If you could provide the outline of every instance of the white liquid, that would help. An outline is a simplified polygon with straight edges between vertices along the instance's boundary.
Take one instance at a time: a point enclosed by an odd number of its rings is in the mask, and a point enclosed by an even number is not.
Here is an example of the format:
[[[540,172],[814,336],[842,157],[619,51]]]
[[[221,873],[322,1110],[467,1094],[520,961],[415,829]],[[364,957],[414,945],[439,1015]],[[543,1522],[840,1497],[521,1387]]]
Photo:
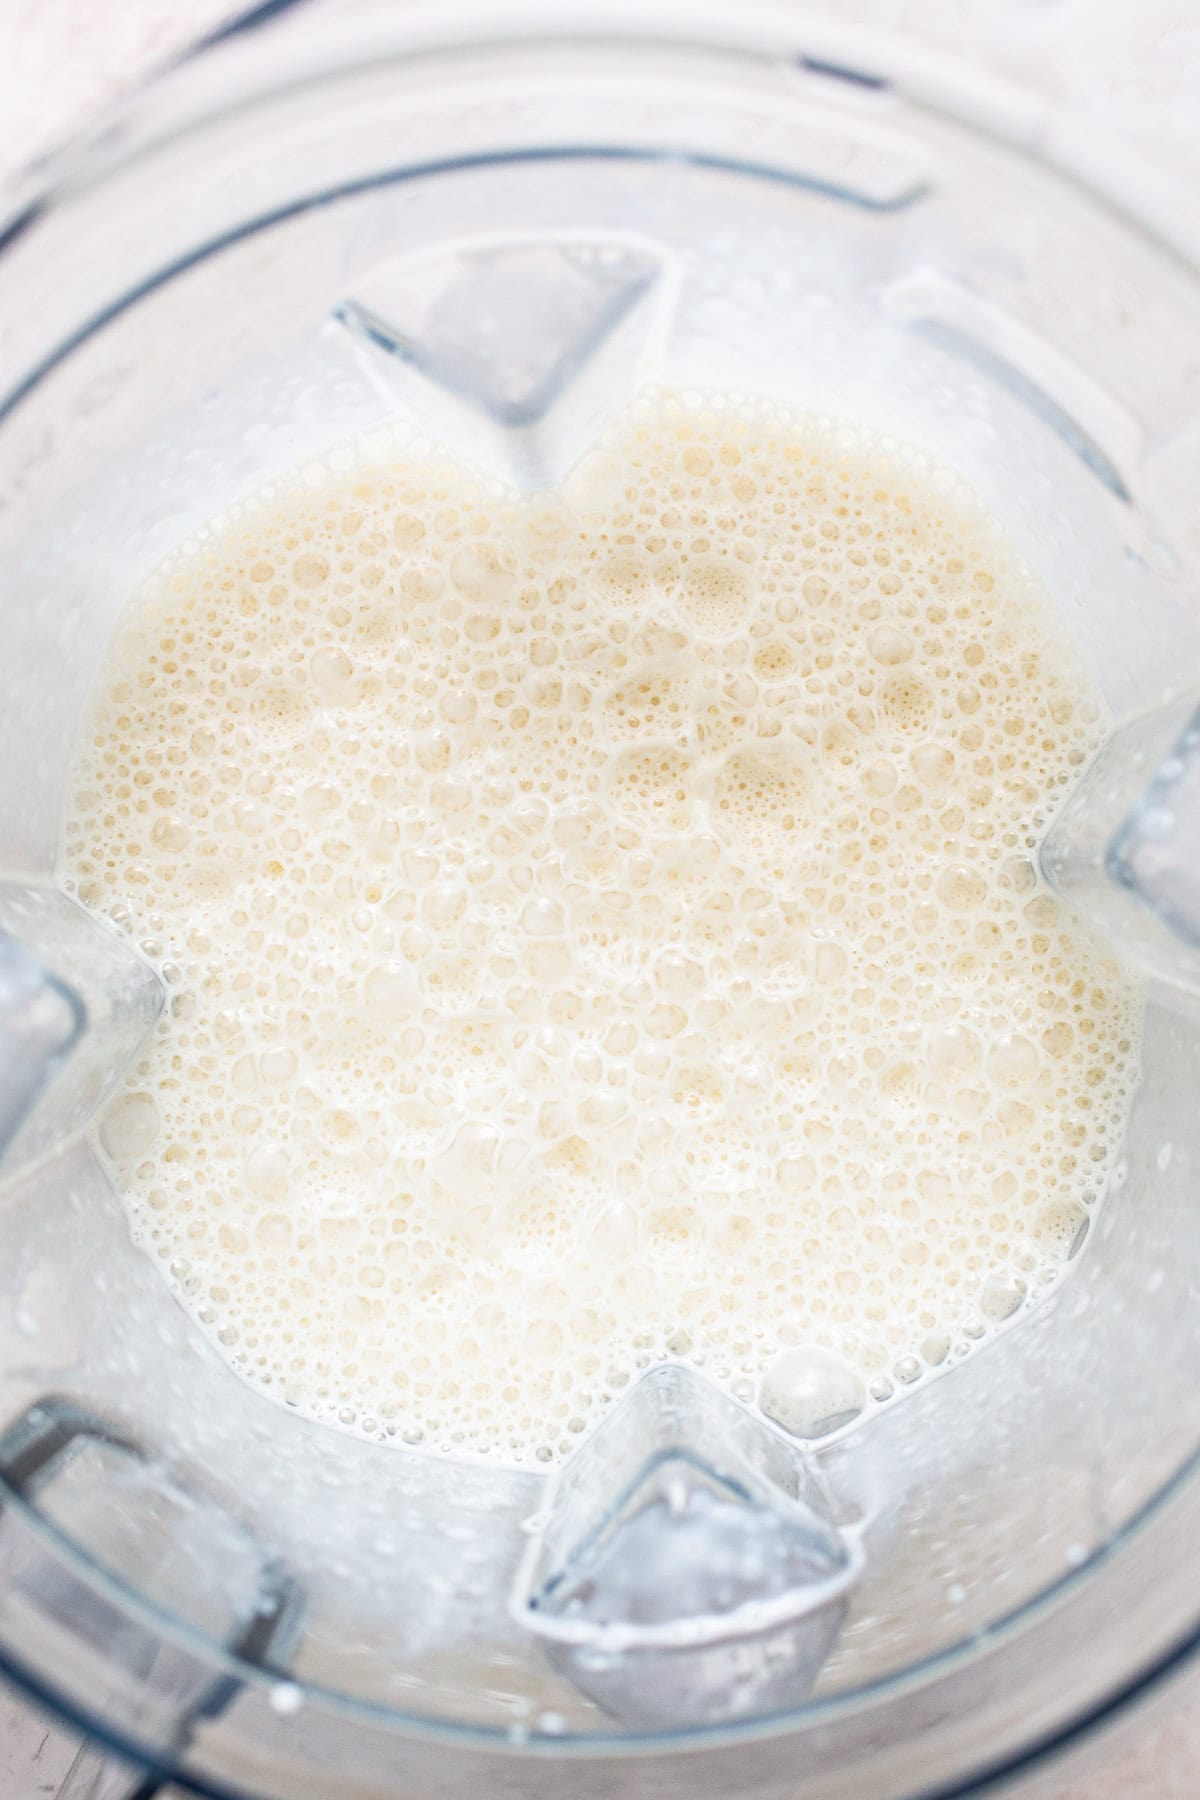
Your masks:
[[[65,868],[83,900],[115,917],[163,966],[174,997],[155,1044],[101,1129],[139,1236],[164,1259],[184,1299],[249,1379],[319,1418],[507,1460],[558,1458],[649,1360],[688,1355],[743,1397],[790,1345],[830,1351],[880,1393],[969,1344],[1055,1272],[1101,1190],[1136,1076],[1138,992],[1040,886],[1031,858],[1047,817],[1104,730],[1102,709],[1041,595],[964,488],[913,452],[770,412],[648,398],[558,496],[526,503],[485,492],[452,466],[369,466],[251,504],[161,570],[129,609],[101,679],[66,821]]]

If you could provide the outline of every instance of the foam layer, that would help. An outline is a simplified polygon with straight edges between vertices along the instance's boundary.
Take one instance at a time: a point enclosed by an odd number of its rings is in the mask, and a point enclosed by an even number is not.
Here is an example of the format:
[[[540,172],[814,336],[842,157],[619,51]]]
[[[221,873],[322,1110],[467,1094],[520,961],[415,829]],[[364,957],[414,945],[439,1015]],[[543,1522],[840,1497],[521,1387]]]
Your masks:
[[[782,1349],[811,1345],[845,1360],[878,1397],[957,1353],[1054,1277],[1101,1191],[1136,1077],[1137,991],[1040,886],[1032,856],[1047,816],[1104,730],[1102,710],[1043,598],[961,483],[904,446],[762,409],[648,396],[557,496],[521,503],[477,485],[457,467],[386,462],[312,472],[224,520],[162,568],[130,606],[99,684],[65,825],[67,883],[159,961],[174,996],[153,1048],[101,1127],[137,1232],[244,1375],[307,1412],[369,1432],[511,1460],[559,1458],[638,1370],[664,1354],[689,1357],[745,1398]]]

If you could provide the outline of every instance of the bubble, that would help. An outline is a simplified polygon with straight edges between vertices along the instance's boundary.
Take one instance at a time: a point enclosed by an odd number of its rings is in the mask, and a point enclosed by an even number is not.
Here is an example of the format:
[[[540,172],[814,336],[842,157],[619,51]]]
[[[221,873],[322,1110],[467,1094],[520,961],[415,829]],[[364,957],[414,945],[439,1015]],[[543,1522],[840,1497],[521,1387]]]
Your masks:
[[[236,828],[247,835],[260,833],[266,829],[269,820],[267,810],[255,801],[240,800],[235,801],[231,809],[231,815]]]
[[[564,915],[562,906],[557,902],[544,898],[536,898],[529,901],[522,910],[521,919],[522,928],[530,937],[541,938],[561,935],[564,929]]]
[[[100,1139],[104,1148],[114,1161],[123,1163],[144,1155],[158,1135],[161,1125],[159,1109],[153,1096],[142,1092],[133,1092],[119,1097],[110,1104],[103,1117],[100,1128]]]
[[[869,640],[869,652],[874,661],[885,667],[894,667],[907,661],[912,657],[914,649],[913,640],[907,633],[892,626],[881,626],[871,633]]]
[[[766,1367],[759,1388],[760,1410],[794,1436],[810,1439],[826,1435],[853,1420],[866,1404],[865,1386],[859,1374],[845,1362],[828,1352],[815,1347],[790,1349],[779,1352]]]
[[[849,958],[841,945],[831,941],[819,941],[815,948],[813,963],[814,974],[819,983],[832,984],[841,980],[845,975],[849,967]]]
[[[632,1255],[636,1250],[640,1233],[640,1223],[638,1209],[627,1201],[616,1200],[609,1203],[601,1212],[592,1227],[589,1236],[589,1242],[592,1252],[606,1258],[624,1259]]]
[[[461,1126],[446,1149],[432,1161],[431,1172],[434,1181],[457,1201],[468,1206],[475,1206],[490,1216],[494,1203],[493,1182],[499,1168],[502,1143],[499,1133],[478,1121],[472,1121]]]
[[[691,761],[684,753],[663,746],[623,752],[614,762],[610,789],[614,805],[623,817],[640,825],[675,831],[685,831],[692,822]]]
[[[393,962],[377,965],[366,975],[363,985],[364,1007],[372,1020],[389,1025],[406,1022],[418,1012],[420,1003],[419,989],[405,964]]]
[[[748,572],[731,559],[709,557],[691,561],[672,592],[675,603],[686,622],[705,636],[726,638],[742,626],[752,605],[752,585]]]
[[[168,852],[178,852],[186,849],[191,840],[191,828],[180,819],[169,817],[157,819],[151,830],[151,841],[156,848]]]
[[[929,1035],[928,1048],[930,1066],[941,1077],[951,1080],[965,1080],[974,1075],[980,1066],[982,1051],[979,1037],[967,1027],[954,1023],[932,1029]]]
[[[536,980],[549,988],[564,981],[569,975],[573,967],[572,957],[566,945],[552,940],[533,943],[529,950],[527,960],[530,973]]]
[[[624,608],[643,603],[654,596],[659,586],[654,559],[643,554],[628,551],[609,556],[594,573],[592,579],[601,606],[611,608]]]
[[[753,671],[766,682],[783,681],[793,674],[798,665],[798,654],[787,642],[775,640],[761,646],[754,652],[752,660]]]
[[[1013,1274],[997,1272],[988,1276],[981,1287],[979,1303],[982,1316],[991,1323],[999,1323],[1011,1316],[1023,1303],[1027,1294],[1027,1285],[1022,1277]]]
[[[956,767],[953,751],[937,743],[926,743],[916,748],[911,755],[911,767],[916,778],[923,786],[938,791],[944,790],[952,780]]]
[[[1036,1047],[1028,1038],[1019,1033],[1002,1033],[987,1054],[987,1071],[990,1079],[998,1086],[1010,1089],[1028,1086],[1036,1076],[1040,1065],[1040,1060]]]
[[[882,799],[893,793],[897,787],[899,778],[895,766],[889,762],[881,760],[872,763],[864,769],[861,778],[861,783],[866,793],[877,799]]]
[[[295,1054],[290,1048],[282,1047],[262,1053],[259,1059],[259,1070],[264,1081],[275,1084],[287,1082],[295,1075],[298,1067],[298,1060]]]
[[[694,684],[687,670],[676,665],[651,664],[615,686],[604,702],[603,715],[606,730],[613,740],[663,737],[669,735],[685,739],[693,726],[691,703]]]
[[[440,859],[436,851],[422,848],[409,848],[403,851],[401,861],[404,880],[412,888],[418,888],[423,886],[437,875],[440,867]]]
[[[251,710],[256,723],[267,740],[293,737],[304,731],[309,725],[310,711],[308,699],[298,686],[287,685],[281,682],[273,682],[256,691],[251,704]]]
[[[325,699],[334,700],[343,696],[350,684],[353,673],[353,666],[349,657],[339,645],[323,647],[313,652],[309,662],[310,671],[314,685]]]
[[[982,904],[987,894],[987,883],[978,871],[957,862],[946,867],[938,877],[936,891],[938,898],[946,908],[956,912],[976,911]]]
[[[338,790],[332,782],[322,781],[313,784],[306,788],[301,798],[301,810],[306,819],[316,821],[338,808],[340,798]]]
[[[1089,1212],[1081,1203],[1068,1197],[1053,1202],[1042,1208],[1037,1223],[1037,1233],[1042,1240],[1065,1256],[1073,1254],[1086,1236],[1091,1221]]]
[[[1064,1020],[1058,1020],[1043,1032],[1041,1042],[1046,1054],[1057,1060],[1069,1055],[1075,1043],[1075,1034],[1071,1025]]]
[[[262,1249],[273,1255],[278,1255],[290,1249],[293,1239],[293,1229],[291,1220],[284,1214],[275,1212],[265,1215],[255,1227],[255,1240]]]
[[[314,589],[328,580],[330,569],[328,559],[321,555],[313,553],[306,553],[297,558],[292,567],[292,578],[300,589]]]
[[[761,850],[787,848],[804,842],[814,799],[808,770],[798,751],[765,746],[733,752],[719,772],[712,807],[713,824],[724,836]]]
[[[244,1175],[247,1186],[257,1195],[277,1199],[287,1192],[291,1171],[287,1156],[278,1145],[262,1144],[252,1151],[244,1165]]]
[[[449,566],[450,578],[458,592],[472,602],[484,604],[503,604],[513,592],[516,580],[511,549],[491,542],[480,542],[467,545],[453,555]]]
[[[1003,1100],[996,1109],[996,1118],[1003,1132],[1009,1137],[1018,1138],[1028,1135],[1032,1131],[1036,1117],[1033,1107],[1021,1101],[1011,1100]]]
[[[682,1006],[666,1003],[659,1003],[651,1007],[647,1020],[647,1031],[650,1038],[665,1039],[676,1037],[686,1027],[688,1014]]]
[[[684,1001],[694,998],[703,991],[706,981],[705,969],[702,961],[679,950],[666,950],[657,959],[655,965],[655,982],[660,992],[671,1000]]]
[[[933,713],[934,701],[932,690],[927,682],[913,675],[893,677],[883,685],[881,697],[884,712],[889,721],[905,731],[915,731],[924,727]]]

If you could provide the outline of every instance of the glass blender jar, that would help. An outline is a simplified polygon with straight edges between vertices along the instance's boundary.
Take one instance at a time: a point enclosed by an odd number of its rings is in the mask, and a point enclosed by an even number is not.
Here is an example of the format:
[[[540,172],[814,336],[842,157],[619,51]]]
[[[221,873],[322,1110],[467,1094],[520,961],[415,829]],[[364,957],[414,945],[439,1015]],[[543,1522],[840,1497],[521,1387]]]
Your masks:
[[[1195,1105],[1200,1066],[1200,853],[1192,692],[1200,683],[1195,476],[1200,449],[1200,284],[1166,232],[1037,152],[1037,109],[780,5],[378,7],[266,5],[185,60],[29,178],[0,225],[7,342],[0,405],[2,764],[0,795],[0,1178],[7,1243],[0,1317],[0,1661],[10,1676],[148,1771],[198,1793],[277,1800],[488,1794],[899,1800],[973,1793],[1066,1742],[1189,1657],[1200,1633],[1200,1573],[1187,1553],[1200,1517]],[[164,1004],[153,968],[57,889],[58,813],[79,720],[119,606],[166,551],[269,475],[398,416],[525,489],[553,483],[643,380],[735,389],[853,418],[936,451],[967,474],[1041,577],[1086,652],[1119,725],[1045,838],[1044,873],[1149,980],[1142,1084],[1110,1195],[1080,1236],[1070,1276],[974,1355],[831,1435],[790,1443],[681,1367],[655,1369],[558,1476],[472,1465],[325,1430],[260,1397],[233,1375],[138,1247],[87,1134]],[[669,1616],[614,1637],[563,1615],[554,1598],[586,1549],[614,1557],[662,1471],[702,1483],[764,1569],[782,1544],[788,1574],[729,1622],[688,1605],[696,1568],[681,1567]]]

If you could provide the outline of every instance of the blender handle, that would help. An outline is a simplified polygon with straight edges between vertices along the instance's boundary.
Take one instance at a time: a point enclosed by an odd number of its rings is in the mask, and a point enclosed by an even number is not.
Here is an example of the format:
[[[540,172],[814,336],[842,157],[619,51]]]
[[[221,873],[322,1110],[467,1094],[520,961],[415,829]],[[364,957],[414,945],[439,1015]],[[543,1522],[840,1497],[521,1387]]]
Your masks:
[[[48,1485],[76,1447],[89,1440],[147,1463],[148,1459],[132,1437],[69,1399],[48,1395],[31,1405],[0,1437],[0,1517],[13,1498],[28,1505],[39,1488]],[[222,1646],[231,1659],[259,1672],[278,1669],[298,1634],[303,1611],[303,1593],[281,1558],[264,1553],[254,1610]],[[245,1683],[236,1672],[220,1672],[180,1713],[171,1732],[166,1755],[184,1753],[196,1724],[219,1717],[232,1703]],[[151,1800],[175,1779],[175,1771],[163,1760],[130,1791],[124,1800]]]

